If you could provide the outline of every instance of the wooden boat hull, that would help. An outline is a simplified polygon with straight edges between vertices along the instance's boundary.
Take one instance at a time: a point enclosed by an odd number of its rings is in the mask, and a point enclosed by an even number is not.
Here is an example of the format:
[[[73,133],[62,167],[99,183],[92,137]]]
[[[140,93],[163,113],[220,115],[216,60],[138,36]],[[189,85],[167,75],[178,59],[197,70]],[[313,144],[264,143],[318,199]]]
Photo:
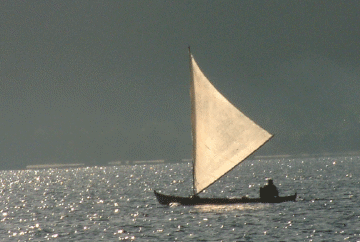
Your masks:
[[[296,192],[293,196],[278,197],[273,199],[253,198],[244,197],[240,198],[211,198],[189,197],[183,197],[175,196],[160,194],[154,190],[155,195],[159,203],[163,205],[168,205],[172,203],[178,203],[182,205],[188,205],[186,206],[197,205],[211,204],[218,205],[225,204],[248,203],[279,203],[291,201],[295,201],[297,196]]]

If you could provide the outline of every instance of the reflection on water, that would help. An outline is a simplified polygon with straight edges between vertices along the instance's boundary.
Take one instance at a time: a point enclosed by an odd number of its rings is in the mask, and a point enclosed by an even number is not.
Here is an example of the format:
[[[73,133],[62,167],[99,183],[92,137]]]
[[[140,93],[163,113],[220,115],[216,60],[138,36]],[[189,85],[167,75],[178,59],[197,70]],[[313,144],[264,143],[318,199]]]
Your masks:
[[[256,210],[263,209],[263,207],[269,204],[260,203],[256,204],[251,203],[253,204],[239,204],[219,205],[200,205],[194,206],[194,210],[192,211],[201,212],[217,212],[215,213],[229,212],[239,210]]]
[[[197,212],[201,213],[206,212],[213,212],[218,213],[235,211],[246,210],[254,210],[263,209],[265,205],[266,206],[269,206],[269,204],[259,203],[253,203],[245,204],[247,203],[244,203],[240,204],[224,204],[218,205],[212,204],[198,205],[190,206],[190,212]],[[184,206],[179,203],[170,203],[169,207],[171,208],[182,207]]]
[[[113,241],[117,240],[154,241],[309,241],[355,241],[360,239],[360,210],[358,205],[360,190],[360,180],[359,157],[285,159],[249,161],[236,168],[225,177],[205,191],[204,197],[240,197],[246,195],[258,198],[260,186],[265,185],[267,176],[273,178],[282,196],[298,192],[298,202],[275,204],[245,204],[186,206],[179,205],[163,206],[158,203],[152,189],[161,190],[166,194],[185,196],[192,194],[192,173],[190,164],[170,164],[58,169],[14,171],[0,171],[0,241],[45,241]]]

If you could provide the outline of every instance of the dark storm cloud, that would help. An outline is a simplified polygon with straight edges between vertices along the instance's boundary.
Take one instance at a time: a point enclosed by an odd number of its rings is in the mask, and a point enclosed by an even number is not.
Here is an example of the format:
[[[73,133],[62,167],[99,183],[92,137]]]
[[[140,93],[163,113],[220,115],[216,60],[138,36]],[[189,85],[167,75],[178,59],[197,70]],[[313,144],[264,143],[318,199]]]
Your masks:
[[[260,151],[267,154],[335,151],[355,150],[359,143],[359,99],[356,90],[359,90],[359,45],[358,10],[360,4],[356,1],[247,1],[3,1],[0,5],[0,97],[1,127],[0,160],[4,169],[24,167],[28,164],[60,162],[82,162],[88,164],[104,164],[112,160],[157,159],[177,160],[189,157],[191,152],[190,116],[188,83],[189,75],[187,45],[191,45],[193,53],[204,72],[231,101],[248,115],[267,129],[276,134],[275,138]]]

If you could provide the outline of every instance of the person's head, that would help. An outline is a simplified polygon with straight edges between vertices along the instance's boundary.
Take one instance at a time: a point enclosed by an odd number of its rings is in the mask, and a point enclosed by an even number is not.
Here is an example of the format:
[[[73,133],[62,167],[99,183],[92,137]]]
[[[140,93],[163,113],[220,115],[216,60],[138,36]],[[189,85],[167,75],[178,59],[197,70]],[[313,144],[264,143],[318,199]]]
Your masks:
[[[268,182],[269,185],[273,185],[273,180],[271,179],[269,179]]]

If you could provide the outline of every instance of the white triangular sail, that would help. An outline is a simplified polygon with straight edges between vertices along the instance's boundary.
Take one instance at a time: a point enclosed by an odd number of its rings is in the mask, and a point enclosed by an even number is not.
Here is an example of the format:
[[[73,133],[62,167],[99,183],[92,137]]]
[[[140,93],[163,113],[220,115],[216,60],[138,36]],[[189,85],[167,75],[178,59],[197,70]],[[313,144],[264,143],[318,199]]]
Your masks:
[[[199,193],[208,187],[241,162],[266,142],[272,135],[263,129],[247,117],[228,101],[223,95],[219,93],[202,72],[195,61],[192,55],[190,55],[192,76],[191,91],[191,102],[193,145],[194,173],[194,193]]]

